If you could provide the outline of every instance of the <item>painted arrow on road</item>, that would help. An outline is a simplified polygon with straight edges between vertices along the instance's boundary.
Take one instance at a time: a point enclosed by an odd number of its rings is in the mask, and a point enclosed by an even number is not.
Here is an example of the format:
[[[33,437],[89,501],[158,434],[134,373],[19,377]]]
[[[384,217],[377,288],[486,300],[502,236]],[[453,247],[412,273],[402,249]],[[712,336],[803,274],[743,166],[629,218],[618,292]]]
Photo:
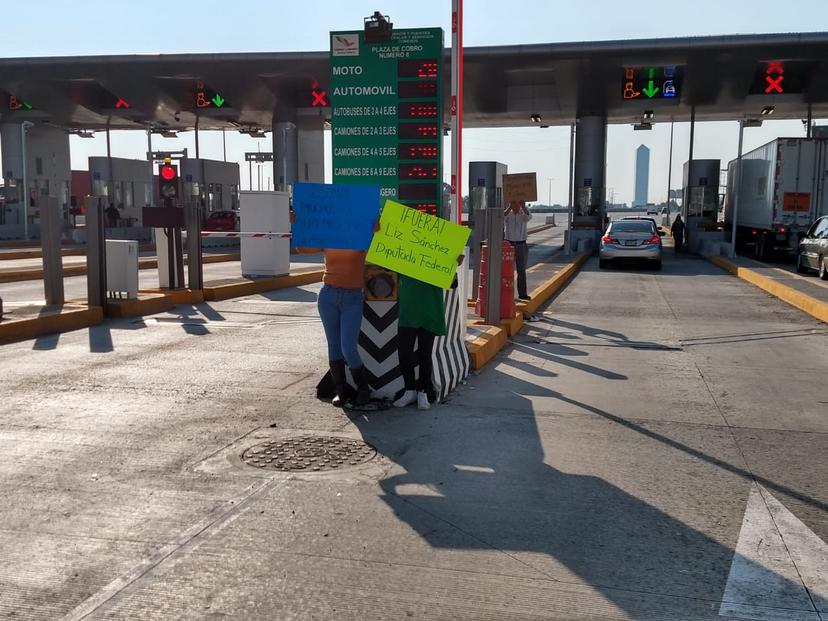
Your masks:
[[[651,98],[659,92],[660,88],[655,86],[654,87],[654,83],[655,69],[651,66],[648,71],[648,86],[641,91],[649,98]]]
[[[750,492],[739,536],[719,612],[720,616],[740,619],[770,621],[820,621],[828,618],[828,546],[812,531],[762,486],[753,482]]]

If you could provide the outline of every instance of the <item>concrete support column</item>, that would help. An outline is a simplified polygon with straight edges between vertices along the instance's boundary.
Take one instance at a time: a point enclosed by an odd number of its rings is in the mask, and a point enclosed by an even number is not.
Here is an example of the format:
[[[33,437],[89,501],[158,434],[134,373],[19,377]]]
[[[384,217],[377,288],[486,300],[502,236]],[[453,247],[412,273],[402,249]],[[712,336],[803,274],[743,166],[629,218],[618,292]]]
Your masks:
[[[274,187],[281,191],[287,191],[288,186],[291,186],[299,180],[298,171],[298,133],[297,126],[291,122],[275,122],[272,127],[273,145]]]
[[[574,203],[574,222],[584,224],[593,223],[596,228],[602,228],[605,184],[606,140],[606,119],[600,116],[588,116],[577,119],[577,126],[573,185]]]

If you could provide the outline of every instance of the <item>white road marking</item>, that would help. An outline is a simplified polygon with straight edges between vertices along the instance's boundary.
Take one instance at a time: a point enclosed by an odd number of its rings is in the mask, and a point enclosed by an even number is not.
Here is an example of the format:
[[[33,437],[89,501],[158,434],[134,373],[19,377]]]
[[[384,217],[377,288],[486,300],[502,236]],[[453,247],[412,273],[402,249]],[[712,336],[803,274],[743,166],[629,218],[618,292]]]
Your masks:
[[[828,621],[828,546],[765,489],[753,482],[735,552],[719,612],[720,616],[738,619],[769,621]]]

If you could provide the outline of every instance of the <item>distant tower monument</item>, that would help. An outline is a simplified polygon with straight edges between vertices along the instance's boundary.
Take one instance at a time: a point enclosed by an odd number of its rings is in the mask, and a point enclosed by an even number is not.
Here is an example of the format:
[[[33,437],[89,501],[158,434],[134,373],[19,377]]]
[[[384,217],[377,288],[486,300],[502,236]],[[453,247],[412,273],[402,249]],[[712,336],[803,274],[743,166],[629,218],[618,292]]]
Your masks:
[[[636,149],[635,176],[635,190],[634,194],[633,207],[645,206],[648,202],[649,169],[650,163],[650,149],[646,146],[642,144]]]

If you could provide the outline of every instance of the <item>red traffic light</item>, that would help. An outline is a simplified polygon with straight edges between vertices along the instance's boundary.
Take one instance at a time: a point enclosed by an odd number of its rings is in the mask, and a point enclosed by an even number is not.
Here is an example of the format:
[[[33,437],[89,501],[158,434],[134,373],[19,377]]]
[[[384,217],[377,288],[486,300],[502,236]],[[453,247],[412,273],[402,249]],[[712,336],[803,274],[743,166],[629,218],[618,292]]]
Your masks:
[[[165,180],[170,181],[176,178],[176,170],[173,166],[169,165],[161,166],[160,173],[161,177]]]

